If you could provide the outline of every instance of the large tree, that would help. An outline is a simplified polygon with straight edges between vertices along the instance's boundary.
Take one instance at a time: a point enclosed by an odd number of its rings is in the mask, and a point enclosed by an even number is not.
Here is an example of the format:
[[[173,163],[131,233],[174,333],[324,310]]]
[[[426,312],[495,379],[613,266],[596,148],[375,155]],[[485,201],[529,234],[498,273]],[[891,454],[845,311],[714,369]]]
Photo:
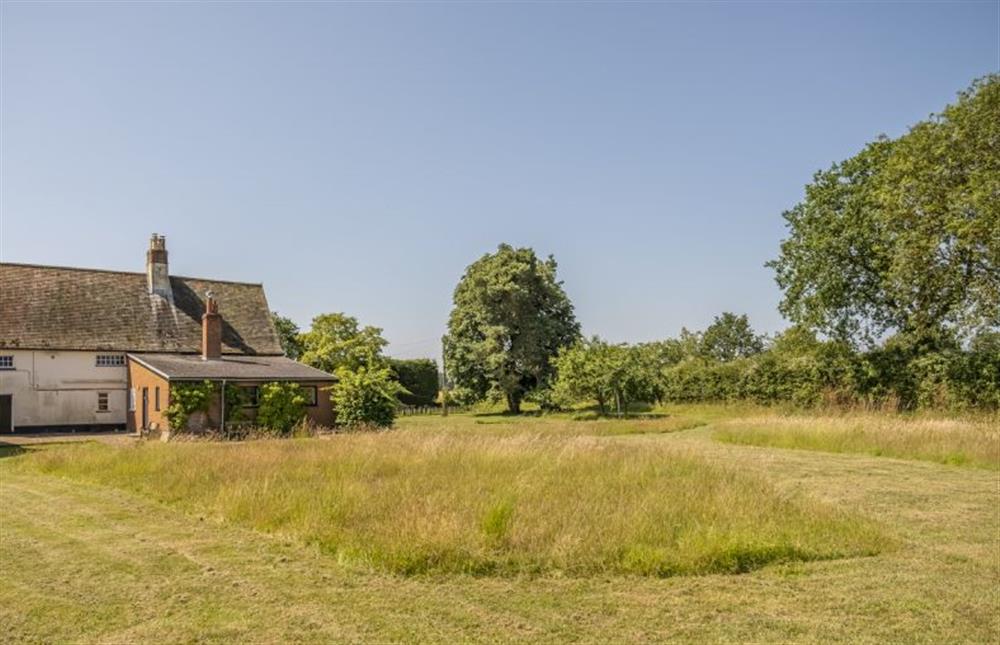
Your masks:
[[[504,397],[511,412],[520,412],[521,401],[528,392],[547,385],[553,373],[551,362],[561,348],[571,345],[581,336],[572,305],[556,276],[557,265],[553,257],[540,261],[531,248],[515,248],[502,243],[495,253],[485,255],[469,266],[454,292],[454,305],[448,323],[448,333],[444,339],[444,355],[449,378],[457,385],[481,397],[491,392]]]
[[[784,214],[789,234],[781,245],[780,257],[769,263],[784,294],[780,311],[794,322],[845,340],[872,341],[890,332],[933,343],[1000,326],[1000,76],[993,75],[975,82],[955,103],[894,141],[883,137],[865,147],[858,155],[816,174],[803,201]]]
[[[319,369],[332,373],[339,369],[356,370],[361,367],[383,367],[386,361],[382,353],[387,342],[382,336],[382,329],[371,326],[361,327],[357,319],[342,313],[330,313],[316,316],[309,331],[300,335],[302,346],[301,361]]]

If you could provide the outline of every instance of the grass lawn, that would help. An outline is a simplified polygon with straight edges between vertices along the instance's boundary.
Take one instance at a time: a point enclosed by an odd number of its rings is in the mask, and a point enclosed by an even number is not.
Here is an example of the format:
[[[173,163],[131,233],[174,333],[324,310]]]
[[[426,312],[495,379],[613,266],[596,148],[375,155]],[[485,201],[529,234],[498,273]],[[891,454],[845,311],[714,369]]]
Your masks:
[[[404,641],[586,640],[859,640],[995,642],[1000,633],[1000,486],[997,471],[984,468],[719,442],[712,433],[733,431],[740,418],[767,418],[760,410],[701,406],[667,409],[662,416],[620,420],[493,416],[406,417],[392,433],[235,444],[53,444],[6,451],[0,461],[0,617],[6,640],[75,642],[347,640]]]
[[[1000,417],[969,419],[911,418],[884,415],[851,414],[837,417],[820,417],[797,415],[784,416],[770,415],[735,419],[722,424],[713,436],[728,443],[833,452],[857,453],[931,461],[944,464],[961,465],[1000,470]]]

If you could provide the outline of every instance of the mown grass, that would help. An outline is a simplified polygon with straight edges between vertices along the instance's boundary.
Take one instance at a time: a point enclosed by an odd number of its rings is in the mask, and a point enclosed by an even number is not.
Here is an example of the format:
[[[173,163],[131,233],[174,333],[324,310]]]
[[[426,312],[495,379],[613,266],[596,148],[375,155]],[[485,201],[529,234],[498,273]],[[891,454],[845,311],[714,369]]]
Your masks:
[[[328,439],[254,441],[235,444],[139,444],[135,446],[82,445],[53,447],[20,457],[16,467],[130,490],[210,518],[315,544],[346,566],[402,574],[458,573],[501,576],[557,572],[570,575],[619,574],[654,576],[745,572],[776,562],[820,560],[877,554],[892,543],[872,522],[802,495],[780,492],[762,477],[711,463],[691,453],[674,448],[559,433],[524,432],[511,435],[468,431],[477,426],[468,419],[448,421],[448,430],[437,430],[428,422],[390,433],[341,435]],[[588,427],[601,422],[561,422]]]
[[[855,453],[935,462],[944,464],[1000,470],[1000,420],[993,418],[950,419],[911,417],[883,414],[849,414],[841,416],[766,415],[732,420],[722,423],[714,432],[715,438],[726,443],[844,453]]]

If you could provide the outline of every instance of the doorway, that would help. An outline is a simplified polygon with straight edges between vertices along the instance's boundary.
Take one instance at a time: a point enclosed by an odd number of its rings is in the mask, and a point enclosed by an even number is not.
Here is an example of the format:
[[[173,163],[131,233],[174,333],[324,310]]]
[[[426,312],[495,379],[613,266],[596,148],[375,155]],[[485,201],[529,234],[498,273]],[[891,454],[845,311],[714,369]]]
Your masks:
[[[141,430],[148,430],[148,408],[149,404],[148,387],[143,387],[142,390],[141,419]]]
[[[12,417],[12,395],[0,395],[0,432],[13,432]]]

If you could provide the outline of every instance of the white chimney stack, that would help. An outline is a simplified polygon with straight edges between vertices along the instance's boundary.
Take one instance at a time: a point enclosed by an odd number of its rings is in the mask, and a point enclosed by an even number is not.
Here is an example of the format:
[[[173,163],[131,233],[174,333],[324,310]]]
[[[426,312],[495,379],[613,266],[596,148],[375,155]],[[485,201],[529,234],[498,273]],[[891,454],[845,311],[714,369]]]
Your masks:
[[[148,290],[149,294],[158,295],[172,301],[172,291],[169,277],[167,255],[164,236],[153,233],[147,253],[146,267]]]

